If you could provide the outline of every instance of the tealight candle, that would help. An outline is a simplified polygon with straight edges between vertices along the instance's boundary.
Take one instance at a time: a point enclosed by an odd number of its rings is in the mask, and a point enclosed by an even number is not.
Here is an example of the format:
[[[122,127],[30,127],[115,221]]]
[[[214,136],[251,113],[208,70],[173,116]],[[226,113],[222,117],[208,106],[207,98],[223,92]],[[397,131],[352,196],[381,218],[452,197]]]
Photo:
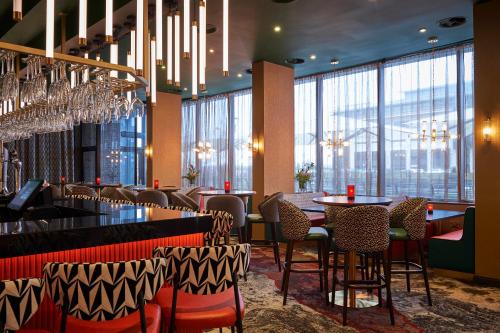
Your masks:
[[[347,185],[347,195],[348,199],[354,199],[355,197],[355,185]]]
[[[96,182],[95,180],[96,185],[100,185],[101,183],[101,178],[100,177],[96,177]]]
[[[429,214],[433,214],[433,205],[432,203],[428,203],[427,206],[427,210]]]
[[[231,189],[231,185],[230,181],[225,181],[224,183],[224,187],[225,193],[229,193]]]
[[[154,189],[158,189],[159,187],[159,181],[160,180],[156,179],[154,181]]]

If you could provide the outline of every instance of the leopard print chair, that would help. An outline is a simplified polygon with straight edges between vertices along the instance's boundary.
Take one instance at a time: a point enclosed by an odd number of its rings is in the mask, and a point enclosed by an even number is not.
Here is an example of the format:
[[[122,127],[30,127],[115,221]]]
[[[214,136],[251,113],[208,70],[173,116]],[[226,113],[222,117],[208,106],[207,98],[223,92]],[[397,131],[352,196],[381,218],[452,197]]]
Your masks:
[[[427,199],[423,198],[412,198],[402,202],[393,209],[390,214],[390,223],[391,227],[390,232],[391,246],[389,250],[389,265],[405,266],[403,268],[393,269],[391,274],[406,275],[406,281],[407,291],[410,292],[410,274],[422,274],[424,279],[426,290],[428,305],[431,306],[432,302],[428,278],[426,261],[423,250],[423,242],[425,238],[427,209]],[[403,242],[404,248],[404,260],[392,260],[392,244],[397,241]],[[408,246],[410,242],[417,242],[420,263],[413,262],[409,260]]]
[[[38,310],[45,296],[45,283],[43,279],[35,278],[25,278],[21,279],[0,281],[0,332],[4,333],[19,332],[23,331],[22,327]],[[43,333],[48,331],[36,330],[36,332]]]
[[[390,274],[384,278],[381,273],[380,262],[382,261],[384,272],[389,272],[387,263],[383,254],[389,249],[389,214],[386,208],[378,206],[362,206],[360,207],[348,208],[344,210],[337,215],[335,230],[335,240],[334,263],[338,263],[338,256],[340,251],[345,252],[344,261],[344,272],[343,291],[344,295],[343,312],[343,325],[346,325],[347,319],[347,296],[350,289],[358,289],[368,285],[370,289],[378,289],[379,306],[380,305],[382,296],[381,291],[385,287],[387,294],[387,305],[389,308],[391,325],[394,325],[394,317],[390,286]],[[364,277],[360,280],[356,280],[356,276],[350,276],[348,261],[351,257],[361,253],[362,254],[369,255],[373,258],[376,278],[374,277],[370,279]],[[337,274],[338,266],[334,265],[332,293],[332,300],[335,300]]]
[[[243,331],[242,324],[244,312],[244,303],[238,287],[238,279],[246,274],[249,266],[251,251],[250,243],[232,245],[197,247],[164,247],[156,248],[153,252],[153,256],[165,258],[167,262],[167,271],[166,282],[171,288],[163,288],[158,292],[157,301],[162,309],[166,323],[165,327],[171,332],[178,331],[205,331],[209,329],[227,327],[236,328],[238,333]]]
[[[328,241],[329,235],[325,228],[321,227],[311,227],[311,222],[307,215],[298,207],[289,201],[281,200],[278,203],[278,210],[280,222],[282,229],[282,233],[287,242],[287,246],[283,274],[281,289],[283,293],[283,305],[286,305],[290,273],[308,273],[315,272],[319,274],[320,280],[320,291],[324,291],[327,305],[328,303]],[[311,261],[297,260],[293,260],[293,248],[296,243],[305,241],[313,242],[317,243],[318,255],[316,260]],[[292,265],[303,262],[314,262],[318,264],[318,269],[313,270],[295,269]]]

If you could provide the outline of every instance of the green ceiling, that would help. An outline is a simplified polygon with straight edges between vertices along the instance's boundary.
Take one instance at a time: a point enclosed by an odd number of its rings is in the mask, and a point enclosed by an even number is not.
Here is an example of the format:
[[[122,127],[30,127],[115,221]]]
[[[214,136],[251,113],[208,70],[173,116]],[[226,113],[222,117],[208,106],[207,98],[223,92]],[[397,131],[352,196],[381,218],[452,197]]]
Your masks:
[[[215,54],[208,54],[207,75],[208,95],[245,88],[251,86],[251,75],[244,73],[254,61],[265,60],[280,64],[287,58],[294,57],[304,58],[306,62],[295,67],[296,77],[331,70],[330,59],[334,57],[340,59],[338,68],[351,66],[418,51],[429,48],[426,40],[428,36],[435,35],[439,37],[439,45],[445,45],[473,38],[472,19],[472,0],[316,0],[297,0],[288,4],[280,4],[267,0],[230,0],[230,77],[224,78],[221,71],[222,57],[221,53],[222,43],[222,0],[207,0],[208,23],[215,25],[219,29],[213,34],[208,35],[207,46],[215,49]],[[2,40],[43,48],[45,35],[45,1],[24,0],[24,20],[17,24],[11,19],[12,1],[4,0],[0,2],[0,35]],[[68,39],[77,33],[77,18],[78,0],[56,0],[56,12],[63,11],[68,13]],[[89,27],[95,24],[103,26],[101,21],[104,17],[104,0],[89,0]],[[465,16],[468,22],[460,27],[448,29],[440,28],[437,24],[438,20],[452,16]],[[115,10],[121,10],[120,19],[126,14],[134,14],[135,0],[114,0]],[[190,88],[190,60],[182,60],[182,86]],[[165,71],[159,70],[158,81],[160,90],[165,90]],[[427,34],[421,34],[416,30],[423,26],[428,28]],[[283,30],[279,33],[273,32],[274,25],[280,25]],[[124,40],[119,46],[125,51],[129,43]],[[316,54],[317,60],[309,60],[309,54]],[[236,77],[238,72],[244,75],[240,78]],[[182,95],[189,97],[188,91]],[[120,61],[125,59],[124,52]],[[123,24],[123,20],[114,23]]]

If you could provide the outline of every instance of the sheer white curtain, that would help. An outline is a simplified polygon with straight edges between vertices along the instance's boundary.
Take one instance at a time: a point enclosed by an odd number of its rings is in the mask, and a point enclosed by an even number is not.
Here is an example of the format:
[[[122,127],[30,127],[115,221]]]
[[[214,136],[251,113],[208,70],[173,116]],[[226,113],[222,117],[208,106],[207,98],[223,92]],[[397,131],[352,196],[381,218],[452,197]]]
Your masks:
[[[181,167],[181,175],[186,175],[189,165],[196,166],[196,155],[193,149],[194,149],[197,144],[197,136],[196,132],[197,128],[197,103],[194,101],[186,101],[182,103],[182,127],[181,138],[182,142],[181,157],[182,162]],[[187,180],[182,181],[186,184],[188,184]],[[199,182],[199,178],[197,181]]]
[[[462,164],[464,168],[464,189],[462,193],[462,199],[466,200],[473,201],[475,197],[474,176],[474,171],[475,167],[474,160],[474,60],[473,45],[468,45],[464,47],[463,59],[464,65],[464,72],[463,89],[464,95],[462,99],[464,108],[464,163]]]
[[[295,172],[307,163],[313,163],[317,164],[317,123],[316,121],[317,117],[316,88],[317,82],[316,77],[308,77],[295,80],[294,92],[295,124],[294,128],[295,134]],[[307,185],[307,189],[314,191],[316,190],[317,173],[314,172],[311,182]],[[298,190],[298,183],[295,181],[295,189]]]
[[[436,199],[458,199],[457,144],[457,58],[455,49],[441,51],[412,56],[386,63],[384,68],[385,86],[385,149],[386,166],[385,171],[386,180],[385,195],[397,195],[402,193],[413,196],[424,196]],[[438,136],[445,123],[451,137],[448,141],[438,140],[434,142],[428,138],[424,141],[418,137],[424,128],[430,134],[433,120],[436,120]]]
[[[210,143],[215,151],[209,158],[199,160],[200,172],[200,181],[203,186],[209,186],[217,188],[223,188],[224,182],[228,176],[228,152],[229,148],[228,141],[228,124],[229,120],[228,99],[226,95],[203,98],[200,102],[200,112],[198,133],[199,137],[199,141]]]
[[[322,108],[323,140],[332,139],[342,137],[347,144],[331,149],[323,148],[322,190],[334,193],[345,193],[347,184],[356,184],[356,193],[362,195],[377,195],[377,146],[378,134],[377,111],[377,66],[363,66],[351,69],[333,72],[322,76]]]
[[[232,134],[232,183],[233,188],[247,190],[252,188],[252,150],[248,148],[252,141],[252,91],[249,89],[229,94],[232,118],[230,131]]]

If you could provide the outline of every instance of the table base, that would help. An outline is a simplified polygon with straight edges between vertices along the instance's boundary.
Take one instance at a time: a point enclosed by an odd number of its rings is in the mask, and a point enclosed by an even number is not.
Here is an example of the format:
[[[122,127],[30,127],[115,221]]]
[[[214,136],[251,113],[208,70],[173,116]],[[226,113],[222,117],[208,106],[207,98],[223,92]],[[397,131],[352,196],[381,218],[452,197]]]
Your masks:
[[[351,304],[350,295],[348,295],[348,299],[347,304],[349,308],[366,308],[376,306],[378,305],[378,297],[373,293],[368,293],[365,291],[357,290],[355,297],[355,305]],[[335,294],[335,299],[334,301],[335,305],[343,306],[344,302],[343,298],[344,294],[343,290],[337,290]],[[332,293],[329,293],[329,301],[332,302]]]

